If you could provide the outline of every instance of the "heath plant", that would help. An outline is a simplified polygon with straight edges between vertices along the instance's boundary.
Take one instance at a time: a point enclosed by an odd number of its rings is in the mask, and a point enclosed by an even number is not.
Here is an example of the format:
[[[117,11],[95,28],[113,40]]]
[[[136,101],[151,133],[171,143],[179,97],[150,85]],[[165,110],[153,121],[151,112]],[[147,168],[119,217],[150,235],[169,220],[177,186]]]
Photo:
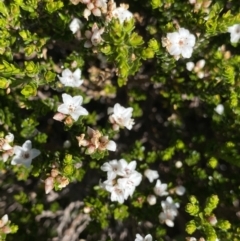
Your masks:
[[[240,236],[240,61],[240,0],[153,0],[145,1],[129,0],[123,1],[103,0],[0,0],[0,204],[0,241],[40,241],[117,240],[136,241],[240,241]]]

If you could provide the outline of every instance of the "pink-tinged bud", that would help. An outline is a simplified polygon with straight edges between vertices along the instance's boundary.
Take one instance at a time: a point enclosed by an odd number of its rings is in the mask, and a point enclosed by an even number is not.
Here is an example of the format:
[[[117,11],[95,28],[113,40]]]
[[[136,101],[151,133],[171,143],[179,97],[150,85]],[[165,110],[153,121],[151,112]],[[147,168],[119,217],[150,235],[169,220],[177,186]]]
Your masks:
[[[58,121],[63,121],[66,117],[66,115],[61,113],[57,113],[53,116],[53,120],[54,119]]]
[[[7,226],[3,227],[1,230],[4,234],[8,234],[11,233],[11,228]]]
[[[91,12],[87,7],[84,11],[83,15],[85,19],[86,18],[88,21],[88,18],[91,14]]]
[[[87,154],[91,155],[92,154],[96,151],[96,148],[95,147],[91,145],[91,147],[90,145],[87,149]]]
[[[76,138],[78,141],[79,148],[81,146],[88,146],[89,145],[89,141],[88,141],[84,139],[85,135],[86,134],[81,134],[80,136],[76,136]]]
[[[52,169],[51,172],[51,177],[55,178],[56,177],[58,176],[59,172],[57,169]]]
[[[64,124],[68,126],[72,126],[74,121],[71,116],[69,116],[65,119]]]
[[[54,178],[52,177],[48,177],[45,181],[45,192],[46,194],[50,193],[53,189],[54,185]]]
[[[62,177],[58,186],[59,188],[63,188],[67,186],[69,183],[69,182],[68,178],[64,177]]]
[[[86,4],[90,3],[91,0],[82,0],[80,1],[84,4]]]
[[[91,48],[92,46],[92,45],[91,41],[87,40],[84,44],[84,47],[87,48]]]
[[[95,3],[96,6],[100,8],[102,8],[106,6],[106,4],[101,0],[96,0]]]
[[[147,200],[147,201],[149,204],[150,205],[155,205],[157,201],[157,199],[155,195],[148,195]]]
[[[213,226],[217,224],[218,220],[217,222],[217,219],[215,215],[212,215],[207,218],[207,219],[209,223]]]
[[[92,11],[93,15],[99,17],[102,15],[101,10],[98,8],[94,8]]]
[[[86,30],[85,33],[85,37],[88,39],[90,39],[92,35],[92,32],[90,30]]]
[[[94,4],[91,2],[87,4],[87,7],[90,11],[94,9],[95,5],[94,7]]]
[[[112,128],[114,131],[118,131],[120,129],[119,125],[115,124],[114,125],[113,123]]]
[[[89,207],[84,207],[84,210],[83,208],[84,213],[88,214],[89,213],[91,212],[91,208]]]

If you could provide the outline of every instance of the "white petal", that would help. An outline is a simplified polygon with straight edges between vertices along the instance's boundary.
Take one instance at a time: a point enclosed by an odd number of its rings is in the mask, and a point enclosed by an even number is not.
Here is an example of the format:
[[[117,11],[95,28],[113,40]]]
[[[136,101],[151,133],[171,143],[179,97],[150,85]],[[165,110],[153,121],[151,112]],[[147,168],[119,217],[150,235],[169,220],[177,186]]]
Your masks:
[[[14,135],[11,133],[7,133],[9,134],[5,136],[5,140],[8,142],[13,142],[14,140]]]
[[[31,150],[32,146],[32,144],[30,140],[29,140],[25,141],[25,142],[22,146],[23,149],[26,150]]]
[[[193,49],[191,47],[187,47],[186,45],[186,47],[182,49],[182,53],[181,53],[184,58],[190,58],[192,55]]]
[[[172,45],[168,48],[168,52],[172,55],[180,55],[181,53],[181,48],[179,48],[179,45],[174,45],[176,44]]]
[[[4,223],[2,223],[4,227],[6,225],[9,219],[8,220],[8,216],[6,213],[1,219],[1,221]]]
[[[74,78],[79,79],[81,78],[81,71],[78,67],[74,72],[73,74]]]
[[[15,146],[13,147],[14,153],[14,154],[18,156],[21,155],[22,151],[23,153],[23,148],[20,146]]]
[[[72,75],[72,71],[71,70],[67,68],[66,70],[65,68],[62,72],[62,76],[64,77],[68,77]]]
[[[2,146],[2,150],[7,151],[12,149],[13,147],[8,144],[10,143],[5,142]]]
[[[106,145],[107,150],[112,151],[116,151],[116,143],[114,141],[110,140],[107,145],[107,147]]]
[[[40,155],[41,152],[37,149],[33,148],[30,152],[30,155],[32,159],[33,159],[39,155]]]
[[[79,95],[80,96],[74,96],[72,99],[72,104],[73,102],[75,106],[77,106],[81,105],[83,101],[83,97]]]
[[[69,109],[67,105],[66,104],[62,104],[58,107],[57,111],[63,114],[69,114]]]
[[[168,219],[165,221],[165,222],[167,226],[172,227],[174,227],[174,222],[172,220]]]
[[[136,234],[136,238],[135,241],[143,241],[144,239],[140,234]]]
[[[14,156],[11,162],[12,165],[21,164],[23,163],[23,159],[17,156]]]
[[[145,236],[144,241],[152,241],[152,236],[149,234]]]
[[[73,104],[73,100],[72,96],[65,93],[63,94],[62,95],[63,103],[67,105]]]

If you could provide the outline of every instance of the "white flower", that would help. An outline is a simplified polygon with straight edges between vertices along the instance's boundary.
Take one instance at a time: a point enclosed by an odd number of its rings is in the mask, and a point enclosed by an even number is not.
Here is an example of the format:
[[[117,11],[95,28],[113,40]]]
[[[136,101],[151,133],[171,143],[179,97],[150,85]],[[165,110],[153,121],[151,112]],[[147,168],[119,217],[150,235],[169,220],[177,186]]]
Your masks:
[[[62,71],[62,77],[58,76],[59,79],[62,84],[66,86],[75,87],[80,87],[78,86],[82,85],[83,81],[81,78],[81,70],[78,68],[73,72],[69,69],[68,68]]]
[[[70,24],[69,27],[70,29],[73,33],[74,34],[79,30],[81,29],[82,25],[82,24],[81,20],[77,18],[73,18],[73,19]]]
[[[127,20],[131,20],[129,19],[133,18],[133,14],[128,10],[122,6],[119,7],[115,9],[114,9],[112,13],[114,18],[118,18],[120,23],[123,24],[124,21]]]
[[[157,171],[156,170],[146,169],[144,172],[144,174],[148,179],[151,184],[155,179],[156,179],[160,176],[159,175]]]
[[[119,171],[119,164],[117,160],[112,160],[112,161],[104,163],[101,167],[101,170],[108,172],[107,173],[108,180],[112,180],[112,179],[116,178],[117,175]]]
[[[136,238],[135,241],[152,241],[152,236],[149,234],[144,237],[143,238],[140,234],[136,234]]]
[[[128,162],[124,159],[120,159],[119,162],[119,170],[118,175],[126,177],[129,177],[131,174],[135,172],[136,164],[137,164],[136,161],[131,161],[130,163],[126,163]]]
[[[167,190],[166,192],[167,188],[167,184],[161,184],[161,181],[158,179],[154,188],[153,189],[155,194],[159,196],[169,195],[168,194]]]
[[[124,201],[124,191],[123,187],[118,185],[118,184],[113,185],[113,181],[109,180],[106,180],[103,184],[106,190],[111,193],[111,198],[110,196],[111,201],[116,201],[120,203],[121,205]]]
[[[179,204],[178,203],[174,203],[171,197],[167,197],[166,201],[163,201],[162,200],[161,205],[163,209],[163,213],[162,211],[159,215],[159,219],[161,223],[165,223],[167,226],[172,227],[174,226],[174,222],[173,222],[178,213],[177,207],[178,208],[179,208]]]
[[[97,25],[97,23],[94,23],[92,27],[92,28],[91,32],[90,30],[85,31],[85,36],[88,40],[84,43],[84,47],[87,48],[91,48],[92,46],[96,46],[100,44],[102,40],[103,40],[101,36],[104,32],[104,28],[99,29]]]
[[[63,114],[70,115],[76,122],[80,116],[83,115],[88,115],[88,111],[84,108],[81,106],[83,99],[83,97],[81,96],[75,96],[73,97],[65,93],[63,95],[62,93],[63,103],[58,108],[58,112],[59,112]]]
[[[131,120],[133,109],[132,107],[126,108],[117,103],[118,104],[115,104],[113,109],[113,113],[109,118],[110,122],[118,127],[125,127],[129,130],[131,130],[134,123],[134,121],[132,118]],[[115,129],[117,129],[116,127]]]
[[[114,160],[103,164],[101,167],[102,170],[107,172],[108,178],[107,180],[103,182],[100,186],[107,190],[107,191],[111,193],[111,200],[114,201],[118,201],[119,203],[123,203],[128,197],[133,195],[135,189],[140,183],[142,179],[142,175],[138,172],[135,170],[136,166],[136,161],[131,161],[133,162],[127,163],[124,159],[118,160],[120,161]]]
[[[222,104],[218,104],[216,108],[214,110],[220,115],[222,115],[224,112],[224,106]]]
[[[140,173],[136,172],[135,172],[130,175],[130,176],[123,178],[119,178],[117,181],[119,186],[123,188],[124,192],[124,198],[126,199],[130,196],[132,196],[135,190],[135,187],[139,185],[142,179],[142,175]]]
[[[176,215],[177,213],[177,208],[179,208],[179,203],[174,203],[172,198],[170,196],[166,198],[166,201],[163,201],[162,200],[161,205],[164,211],[165,210],[171,209],[176,211]]]
[[[231,40],[230,38],[231,43],[237,43],[239,41],[240,37],[240,24],[235,24],[235,25],[228,27],[228,31],[230,34]]]
[[[165,211],[160,213],[159,215],[159,219],[160,223],[164,223],[168,226],[170,227],[174,227],[174,223],[173,221],[175,218],[175,213],[171,210],[167,210]]]
[[[30,167],[32,160],[33,159],[39,155],[40,155],[40,151],[34,148],[32,150],[32,144],[30,140],[28,140],[21,146],[15,146],[13,147],[15,156],[13,158],[11,162],[12,165],[20,164],[24,165],[28,168]]]
[[[186,193],[186,188],[184,186],[180,185],[181,186],[177,186],[175,189],[176,194],[180,196],[184,195],[185,191]]]
[[[163,46],[167,48],[168,52],[172,55],[178,60],[181,54],[183,58],[190,58],[192,54],[196,39],[194,35],[189,32],[190,31],[184,28],[179,28],[178,32],[168,33],[167,32],[167,36],[164,40],[163,38]]]

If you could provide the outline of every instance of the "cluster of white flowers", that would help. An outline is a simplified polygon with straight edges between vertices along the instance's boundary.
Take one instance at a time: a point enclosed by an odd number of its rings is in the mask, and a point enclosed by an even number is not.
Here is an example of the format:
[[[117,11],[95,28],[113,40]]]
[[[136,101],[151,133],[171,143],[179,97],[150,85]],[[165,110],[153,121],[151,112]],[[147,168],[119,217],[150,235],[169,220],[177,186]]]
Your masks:
[[[76,137],[78,141],[79,146],[82,146],[87,148],[86,151],[87,154],[92,154],[98,150],[101,151],[109,150],[110,151],[116,151],[116,143],[108,138],[108,136],[103,136],[101,132],[97,130],[91,129],[93,128],[88,127],[87,131],[88,137],[89,138],[85,139],[85,134],[81,134],[81,135]]]
[[[118,103],[116,104],[115,104],[113,108],[109,108],[108,111],[108,113],[112,115],[109,116],[109,120],[112,125],[114,130],[119,130],[120,126],[122,128],[126,127],[129,130],[131,130],[133,125],[134,125],[134,120],[130,117],[132,117],[133,108],[129,107],[130,108],[125,108]]]
[[[125,23],[124,22],[124,21],[128,21],[133,18],[133,14],[128,10],[128,5],[126,4],[122,4],[121,3],[119,7],[116,7],[116,3],[112,0],[110,0],[107,4],[107,0],[79,0],[76,4],[80,2],[86,5],[86,7],[84,11],[83,15],[88,21],[88,17],[92,14],[95,16],[100,17],[104,17],[106,23],[112,20],[113,18],[118,19],[121,24]],[[85,41],[84,46],[85,48],[89,48],[94,47],[100,44],[103,40],[101,36],[104,32],[104,28],[99,28],[97,24],[98,23],[94,23],[91,30],[89,30],[85,31],[85,36],[87,40]],[[79,39],[81,39],[81,31],[80,31],[83,26],[83,24],[81,20],[77,18],[73,18],[69,25],[69,27],[73,34],[77,34],[75,36]],[[96,52],[96,48],[93,48],[94,52]]]
[[[57,110],[58,110],[58,113],[55,114],[53,118],[56,120],[60,121],[64,120],[67,116],[74,120],[75,121],[77,121],[80,116],[88,115],[88,111],[84,108],[81,106],[83,101],[83,97],[79,95],[80,96],[76,96],[72,97],[72,96],[65,93],[63,95],[62,93],[63,104],[60,105]],[[70,123],[71,124],[72,124],[71,120]]]
[[[167,37],[162,39],[162,43],[164,47],[166,47],[168,52],[172,55],[174,56],[174,58],[178,60],[180,57],[181,56],[184,58],[189,58],[192,56],[193,48],[195,45],[196,39],[194,35],[189,32],[190,31],[184,28],[179,28],[177,32],[169,33],[167,33]]]
[[[73,73],[70,69],[67,68],[62,71],[62,76],[63,77],[59,76],[58,77],[60,81],[64,86],[75,87],[80,87],[78,86],[82,85],[83,81],[81,78],[81,71],[78,67]]]
[[[139,234],[136,234],[136,236],[135,241],[152,241],[152,236],[149,234],[144,237]]]
[[[0,220],[0,234],[2,233],[6,234],[11,233],[11,229],[9,225],[9,219],[7,214],[5,214]]]
[[[232,26],[228,27],[228,30],[227,30],[230,34],[230,39],[231,43],[237,43],[239,41],[240,37],[240,22],[239,24],[235,24]]]
[[[100,167],[103,171],[107,172],[107,180],[102,183],[102,187],[106,190],[111,193],[111,201],[116,201],[122,204],[125,200],[127,200],[129,196],[132,196],[135,190],[136,186],[138,186],[140,183],[142,179],[142,175],[138,172],[135,169],[137,164],[136,161],[132,161],[128,164],[126,160],[122,159],[118,160],[120,161],[114,160],[105,163]]]
[[[175,218],[178,214],[178,212],[177,208],[179,208],[179,203],[174,203],[172,198],[170,196],[168,197],[167,197],[166,201],[162,201],[161,204],[163,210],[164,211],[159,214],[159,220],[161,223],[165,223],[167,226],[172,227],[174,226],[174,222],[173,222]]]
[[[197,60],[196,64],[193,62],[188,62],[186,63],[186,67],[188,71],[194,71],[200,79],[204,78],[206,74],[203,69],[205,65],[206,61],[203,59],[202,59],[198,61]]]

